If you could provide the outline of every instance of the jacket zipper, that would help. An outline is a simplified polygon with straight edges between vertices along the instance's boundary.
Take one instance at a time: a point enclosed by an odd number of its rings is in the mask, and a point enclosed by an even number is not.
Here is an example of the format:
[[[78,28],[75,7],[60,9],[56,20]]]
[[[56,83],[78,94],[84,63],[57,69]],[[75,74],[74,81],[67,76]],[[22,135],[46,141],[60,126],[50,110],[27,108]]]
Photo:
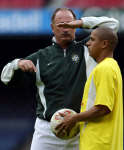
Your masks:
[[[66,49],[64,49],[64,57],[66,57]]]

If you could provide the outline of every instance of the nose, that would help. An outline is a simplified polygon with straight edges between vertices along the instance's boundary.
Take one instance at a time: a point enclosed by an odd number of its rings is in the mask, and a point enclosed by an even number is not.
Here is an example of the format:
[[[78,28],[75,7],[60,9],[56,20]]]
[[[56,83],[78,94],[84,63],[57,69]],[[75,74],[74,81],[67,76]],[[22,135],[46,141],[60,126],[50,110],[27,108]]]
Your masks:
[[[63,28],[61,29],[65,32],[68,32],[69,30],[69,28]]]
[[[90,42],[88,40],[86,43],[86,46],[89,46],[90,44]]]
[[[68,29],[64,29],[63,28],[62,33],[66,35],[70,35],[70,33]]]

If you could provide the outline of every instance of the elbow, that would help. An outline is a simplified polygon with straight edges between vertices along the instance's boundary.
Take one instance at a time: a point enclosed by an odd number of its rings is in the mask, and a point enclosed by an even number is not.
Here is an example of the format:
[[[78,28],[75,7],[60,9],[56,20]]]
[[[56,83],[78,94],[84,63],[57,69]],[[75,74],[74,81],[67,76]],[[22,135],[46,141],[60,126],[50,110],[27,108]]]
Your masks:
[[[101,105],[97,105],[95,106],[97,109],[96,108],[97,112],[97,113],[99,117],[102,116],[104,116],[110,113],[111,112],[109,108],[107,106]]]
[[[6,78],[1,74],[1,82],[3,82],[6,86],[8,84],[9,80]]]
[[[118,20],[116,20],[116,32],[118,32],[119,28],[120,25]]]
[[[6,86],[8,84],[11,79],[10,78],[7,71],[7,74],[4,68],[1,74],[1,82],[3,82]]]
[[[116,19],[114,19],[114,22],[113,27],[116,32],[118,32],[120,24],[118,20]]]

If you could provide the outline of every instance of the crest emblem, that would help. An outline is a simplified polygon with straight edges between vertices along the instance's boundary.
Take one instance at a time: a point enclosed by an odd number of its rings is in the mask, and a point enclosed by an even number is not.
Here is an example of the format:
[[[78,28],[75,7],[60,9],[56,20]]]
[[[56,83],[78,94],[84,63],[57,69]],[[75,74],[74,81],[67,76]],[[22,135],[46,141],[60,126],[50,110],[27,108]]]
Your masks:
[[[75,55],[72,55],[72,61],[75,63],[79,63],[79,56],[77,54],[73,54]]]

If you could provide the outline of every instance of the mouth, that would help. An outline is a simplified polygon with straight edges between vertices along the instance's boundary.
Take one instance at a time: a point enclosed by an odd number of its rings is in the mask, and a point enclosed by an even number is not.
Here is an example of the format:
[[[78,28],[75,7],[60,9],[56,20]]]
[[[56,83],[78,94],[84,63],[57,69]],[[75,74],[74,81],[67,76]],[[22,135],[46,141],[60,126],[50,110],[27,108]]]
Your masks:
[[[66,33],[64,34],[62,34],[62,36],[67,37],[67,36],[70,37],[70,34]]]

